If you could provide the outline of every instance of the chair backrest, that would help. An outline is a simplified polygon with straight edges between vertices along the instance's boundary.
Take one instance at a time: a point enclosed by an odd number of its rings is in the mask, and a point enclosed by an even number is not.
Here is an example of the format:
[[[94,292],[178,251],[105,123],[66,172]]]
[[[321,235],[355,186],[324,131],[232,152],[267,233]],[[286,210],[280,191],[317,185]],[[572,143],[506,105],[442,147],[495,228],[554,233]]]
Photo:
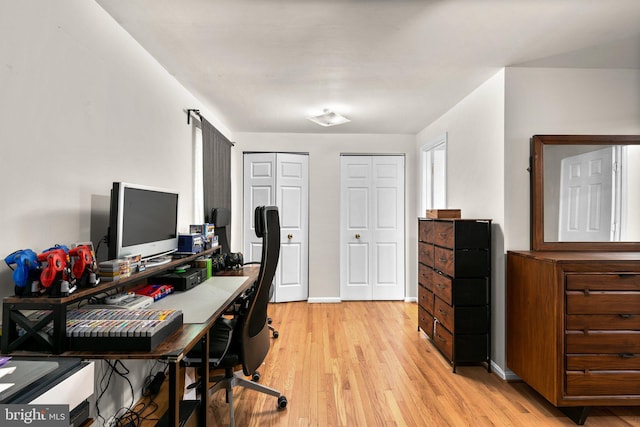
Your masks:
[[[278,208],[274,206],[256,207],[255,226],[256,230],[260,230],[262,235],[262,257],[253,297],[248,308],[242,327],[242,347],[241,356],[244,374],[249,375],[254,373],[260,365],[268,352],[270,344],[270,337],[267,320],[267,308],[269,301],[269,293],[278,263],[280,250],[280,226]]]
[[[230,210],[227,208],[212,208],[211,220],[215,227],[216,234],[218,237],[218,242],[221,247],[221,253],[230,253],[230,246],[228,240],[227,231],[227,227],[230,223]]]

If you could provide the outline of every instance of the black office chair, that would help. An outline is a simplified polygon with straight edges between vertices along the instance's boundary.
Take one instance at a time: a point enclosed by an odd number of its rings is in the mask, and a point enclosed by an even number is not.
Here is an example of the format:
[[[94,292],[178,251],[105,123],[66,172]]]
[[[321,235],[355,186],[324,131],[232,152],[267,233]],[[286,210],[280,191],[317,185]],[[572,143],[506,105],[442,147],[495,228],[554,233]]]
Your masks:
[[[218,242],[221,247],[221,253],[223,254],[231,252],[227,234],[227,226],[229,226],[231,214],[229,208],[212,208],[211,220],[215,227],[215,233],[218,237]]]
[[[264,225],[259,218],[262,215],[261,210],[265,208],[263,206],[259,206],[255,208],[254,221],[254,229],[257,236],[260,237],[263,235],[263,229]],[[269,329],[272,333],[273,338],[279,338],[279,332],[272,324],[272,318],[267,316],[267,321]],[[271,301],[273,297],[274,291],[273,283],[271,283],[269,290],[269,300]],[[257,264],[260,262],[248,262],[243,265]]]
[[[209,368],[224,369],[225,375],[212,379],[216,384],[208,391],[213,392],[225,387],[227,401],[230,407],[231,426],[235,425],[233,405],[233,387],[238,385],[277,397],[277,405],[280,410],[286,408],[287,400],[279,391],[257,383],[260,375],[257,370],[268,353],[270,345],[269,330],[267,320],[267,308],[269,300],[269,292],[279,258],[280,244],[280,227],[277,206],[256,207],[256,234],[263,239],[262,256],[258,277],[252,289],[241,302],[246,309],[239,309],[233,318],[220,318],[209,332],[210,351]],[[183,359],[184,366],[196,366],[203,369],[197,348]],[[238,364],[242,364],[242,371],[235,372],[234,369]],[[241,373],[247,376],[252,376],[253,381],[244,378]],[[201,387],[200,393],[207,393],[206,387]]]

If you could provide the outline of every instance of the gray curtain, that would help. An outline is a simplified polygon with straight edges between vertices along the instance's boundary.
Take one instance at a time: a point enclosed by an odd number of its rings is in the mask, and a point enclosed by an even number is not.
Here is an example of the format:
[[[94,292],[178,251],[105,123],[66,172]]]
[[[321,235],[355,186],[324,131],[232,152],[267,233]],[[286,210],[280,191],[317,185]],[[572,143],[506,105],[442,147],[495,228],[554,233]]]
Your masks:
[[[210,123],[206,119],[201,118],[203,141],[203,174],[204,206],[204,217],[206,222],[211,222],[211,212],[213,208],[225,207],[231,210],[231,177],[230,173],[231,151],[232,143]]]

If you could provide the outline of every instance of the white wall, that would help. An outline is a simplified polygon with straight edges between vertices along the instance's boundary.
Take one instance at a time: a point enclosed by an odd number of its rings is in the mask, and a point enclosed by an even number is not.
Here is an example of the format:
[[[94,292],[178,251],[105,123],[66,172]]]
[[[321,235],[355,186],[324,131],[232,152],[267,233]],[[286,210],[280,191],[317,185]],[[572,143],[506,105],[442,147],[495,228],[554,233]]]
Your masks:
[[[340,297],[339,242],[340,208],[340,153],[392,154],[401,153],[406,154],[405,176],[406,182],[405,192],[406,204],[406,248],[405,277],[407,289],[406,297],[417,297],[415,284],[417,280],[417,225],[415,219],[415,183],[416,179],[415,136],[409,135],[286,134],[273,133],[234,133],[235,146],[232,150],[232,208],[234,213],[231,246],[234,251],[242,250],[242,159],[242,152],[247,151],[301,152],[309,153],[309,298],[313,301],[336,300]]]
[[[536,134],[640,134],[640,70],[516,68],[507,68],[505,83],[506,87],[505,148],[505,249],[510,250],[530,249],[530,199],[528,166],[530,151],[530,138]]]
[[[504,243],[503,228],[505,220],[504,211],[504,70],[501,70],[434,122],[417,134],[417,149],[445,133],[447,134],[447,207],[461,209],[463,218],[492,219],[492,224],[492,359],[498,368],[504,367],[505,330],[504,275]],[[420,200],[417,192],[415,199]]]
[[[186,124],[185,108],[200,108],[205,115],[208,108],[191,95],[94,2],[66,0],[24,0],[0,2],[0,183],[0,258],[16,250],[27,248],[40,251],[56,244],[69,244],[105,234],[111,181],[125,181],[175,189],[181,192],[179,215],[181,231],[187,231],[192,219],[192,128]],[[103,415],[107,417],[130,400],[128,385],[120,384],[103,397]],[[0,265],[0,296],[10,295],[14,292],[9,270],[3,261]],[[208,117],[223,132],[228,133],[225,126]]]

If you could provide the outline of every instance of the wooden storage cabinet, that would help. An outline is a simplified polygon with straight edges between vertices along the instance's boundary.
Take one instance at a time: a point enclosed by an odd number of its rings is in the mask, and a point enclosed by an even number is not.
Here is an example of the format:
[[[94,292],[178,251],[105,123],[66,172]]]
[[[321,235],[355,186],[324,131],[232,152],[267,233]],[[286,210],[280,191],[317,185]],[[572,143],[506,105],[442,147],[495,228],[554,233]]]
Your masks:
[[[532,252],[507,252],[507,366],[553,404],[563,409],[571,407],[580,411],[580,415],[572,418],[577,422],[585,419],[589,406],[640,405],[640,253]]]
[[[470,219],[428,219],[420,218],[418,223],[419,229],[419,244],[418,328],[424,331],[438,349],[452,364],[455,373],[456,364],[486,362],[490,371],[490,288],[491,266],[491,221]]]

